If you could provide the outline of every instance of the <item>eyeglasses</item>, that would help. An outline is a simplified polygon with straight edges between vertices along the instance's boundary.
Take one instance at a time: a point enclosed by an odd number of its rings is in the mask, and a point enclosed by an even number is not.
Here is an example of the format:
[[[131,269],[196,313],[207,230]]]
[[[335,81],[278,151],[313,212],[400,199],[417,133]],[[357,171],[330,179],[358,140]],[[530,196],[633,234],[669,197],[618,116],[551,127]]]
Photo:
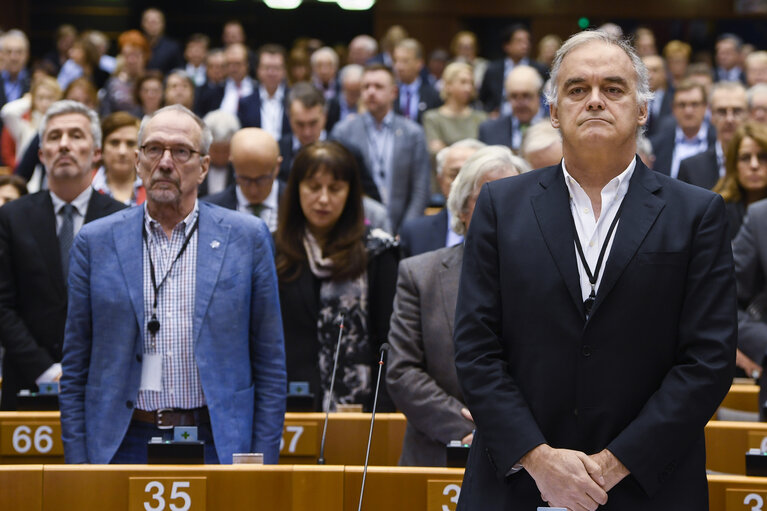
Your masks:
[[[691,101],[689,102],[679,101],[673,103],[673,107],[683,110],[687,108],[692,108],[696,109],[705,106],[704,102],[700,101]]]
[[[236,174],[235,177],[236,181],[242,186],[250,186],[252,185],[260,187],[262,186],[266,186],[272,183],[274,177],[273,173],[264,175],[254,178],[243,176]]]
[[[738,161],[741,163],[750,164],[755,157],[760,165],[767,165],[767,152],[760,152],[756,153],[742,153],[738,155]]]
[[[170,151],[173,160],[178,163],[185,163],[190,160],[191,156],[196,153],[196,154],[203,155],[200,152],[183,146],[166,146],[159,144],[150,143],[139,147],[146,158],[153,161],[161,158],[167,149]]]
[[[746,114],[746,110],[743,108],[729,108],[722,107],[713,109],[712,113],[717,116],[723,117],[727,117],[728,114],[731,114],[733,117],[738,118],[742,117]]]

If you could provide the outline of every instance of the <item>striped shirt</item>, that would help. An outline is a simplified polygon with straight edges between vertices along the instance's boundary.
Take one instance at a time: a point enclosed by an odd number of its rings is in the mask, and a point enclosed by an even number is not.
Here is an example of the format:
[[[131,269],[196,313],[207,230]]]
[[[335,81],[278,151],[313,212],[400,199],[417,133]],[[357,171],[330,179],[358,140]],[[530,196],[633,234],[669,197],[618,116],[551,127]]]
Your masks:
[[[195,223],[200,212],[196,202],[193,211],[181,222],[175,226],[169,240],[158,221],[151,218],[145,208],[144,225],[147,236],[143,248],[143,288],[145,321],[149,321],[153,313],[154,291],[150,270],[150,252],[155,271],[155,280],[158,285],[168,275],[159,290],[157,316],[160,323],[160,330],[153,336],[144,324],[143,353],[148,354],[156,353],[162,356],[162,391],[139,390],[137,408],[151,411],[163,408],[193,409],[206,405],[194,353],[193,324],[194,315],[198,232],[194,231],[187,247],[177,261],[173,263]]]

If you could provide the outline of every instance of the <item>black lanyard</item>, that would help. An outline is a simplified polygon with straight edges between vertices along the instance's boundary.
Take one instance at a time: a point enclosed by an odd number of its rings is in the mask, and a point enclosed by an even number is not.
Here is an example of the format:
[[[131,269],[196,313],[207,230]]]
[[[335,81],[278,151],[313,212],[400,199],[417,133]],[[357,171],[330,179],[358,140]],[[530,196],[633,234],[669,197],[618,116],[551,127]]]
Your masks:
[[[150,320],[146,325],[153,338],[160,329],[160,323],[157,317],[158,300],[159,292],[165,281],[172,271],[174,265],[183,254],[187,247],[198,226],[199,215],[195,221],[181,248],[171,263],[170,266],[160,282],[157,285],[155,274],[155,269],[148,241],[148,235],[145,223],[143,227],[142,235],[149,259],[151,280],[154,293],[152,316]]]
[[[594,273],[592,273],[585,257],[579,238],[575,223],[574,215],[571,210],[571,214],[573,233],[577,251],[588,278],[591,285],[591,290],[590,294],[584,302],[584,307],[587,319],[589,317],[595,301],[596,295],[596,286],[597,280],[607,248],[621,214],[625,199],[619,207],[609,228],[605,239],[602,245]]]

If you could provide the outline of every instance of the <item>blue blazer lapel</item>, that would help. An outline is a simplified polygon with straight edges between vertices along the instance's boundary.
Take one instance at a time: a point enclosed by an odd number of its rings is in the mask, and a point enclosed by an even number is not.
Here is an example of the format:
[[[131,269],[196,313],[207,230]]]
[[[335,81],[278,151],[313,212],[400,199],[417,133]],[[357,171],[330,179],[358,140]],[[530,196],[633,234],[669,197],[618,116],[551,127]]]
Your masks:
[[[649,169],[637,158],[636,168],[630,182],[628,191],[624,199],[625,204],[616,230],[614,241],[605,265],[605,269],[600,283],[592,313],[592,317],[616,283],[618,279],[636,252],[666,203],[654,194],[661,186],[653,171]]]
[[[196,288],[195,293],[195,308],[193,330],[195,344],[199,337],[203,320],[211,300],[223,263],[224,258],[228,245],[230,226],[222,224],[222,217],[218,215],[214,205],[199,201],[199,222],[197,256]]]
[[[544,191],[532,197],[531,202],[544,240],[560,273],[577,309],[582,313],[585,321],[585,314],[580,284],[580,279],[577,267],[572,227],[569,194],[564,179],[561,166],[557,165],[540,170],[540,185]]]
[[[135,207],[116,214],[123,215],[123,221],[115,223],[112,231],[115,250],[117,257],[136,317],[142,333],[143,338],[145,324],[144,311],[143,280],[143,242],[142,233],[145,207]]]

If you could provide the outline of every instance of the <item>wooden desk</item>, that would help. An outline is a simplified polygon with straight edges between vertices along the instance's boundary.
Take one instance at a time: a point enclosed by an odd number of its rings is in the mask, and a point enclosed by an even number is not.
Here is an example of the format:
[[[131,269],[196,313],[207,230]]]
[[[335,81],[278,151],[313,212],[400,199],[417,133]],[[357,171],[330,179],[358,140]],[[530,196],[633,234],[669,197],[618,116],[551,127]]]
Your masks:
[[[59,412],[0,412],[0,464],[25,464],[64,463],[59,416]]]
[[[368,437],[371,413],[331,413],[329,417],[325,450],[326,463],[330,465],[363,465]],[[286,413],[282,447],[280,454],[280,463],[289,464],[315,464],[319,453],[324,417],[323,413]],[[370,466],[397,466],[401,451],[406,425],[406,419],[402,413],[378,413],[376,416],[370,454]]]
[[[705,428],[706,446],[706,461],[707,469],[730,474],[745,475],[745,453],[751,448],[761,448],[767,451],[767,423],[716,421],[710,421]]]
[[[767,509],[767,478],[763,477],[708,475],[709,507],[711,511],[747,511]]]
[[[367,511],[454,511],[458,500],[464,469],[444,468],[395,467],[368,467],[363,507]],[[344,511],[357,511],[362,479],[363,467],[347,466],[345,470],[344,483]]]
[[[302,467],[295,470],[293,466],[231,465],[217,466],[211,465],[169,466],[153,465],[48,465],[43,467],[42,488],[43,511],[95,511],[123,509],[129,511],[211,511],[234,509],[253,509],[295,511],[336,511],[342,509],[344,474],[342,466]],[[6,509],[0,501],[0,508]]]
[[[42,511],[43,479],[43,465],[9,465],[0,467],[0,509],[18,511]]]
[[[758,401],[759,389],[758,385],[752,384],[733,384],[720,406],[721,407],[742,411],[754,412],[758,412]]]

